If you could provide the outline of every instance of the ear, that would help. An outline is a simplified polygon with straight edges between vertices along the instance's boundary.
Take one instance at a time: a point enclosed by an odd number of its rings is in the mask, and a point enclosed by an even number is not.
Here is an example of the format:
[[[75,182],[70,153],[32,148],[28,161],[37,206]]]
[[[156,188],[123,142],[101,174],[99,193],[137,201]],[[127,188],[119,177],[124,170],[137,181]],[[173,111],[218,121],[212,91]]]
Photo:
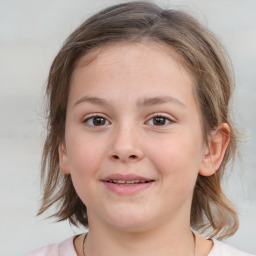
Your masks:
[[[59,166],[61,171],[65,174],[70,174],[70,170],[69,165],[67,152],[65,143],[64,142],[60,144],[58,149],[59,157]]]
[[[210,176],[214,174],[219,168],[223,159],[230,140],[230,128],[228,124],[226,123],[222,123],[214,130],[211,133],[208,140],[208,146],[205,151],[205,152],[199,173],[200,174],[204,176]]]

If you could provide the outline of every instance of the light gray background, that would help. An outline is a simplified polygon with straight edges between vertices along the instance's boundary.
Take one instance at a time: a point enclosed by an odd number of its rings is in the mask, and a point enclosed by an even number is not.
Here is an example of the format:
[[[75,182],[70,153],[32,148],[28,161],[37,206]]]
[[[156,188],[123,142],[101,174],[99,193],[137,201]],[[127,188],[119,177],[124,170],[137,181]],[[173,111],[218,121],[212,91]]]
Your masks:
[[[50,64],[64,40],[85,18],[104,7],[121,1],[96,0],[92,1],[87,0],[25,0],[0,0],[0,146],[0,256],[8,256],[20,255],[35,248],[54,242],[60,241],[75,233],[80,231],[70,227],[68,223],[54,223],[41,217],[35,217],[39,204],[40,195],[39,182],[40,158],[44,133],[43,94]],[[256,0],[195,0],[193,1],[174,1],[177,5],[189,10],[207,26],[216,33],[228,50],[233,61],[237,80],[237,87],[234,104],[237,123],[247,132],[248,140],[242,147],[243,164],[236,163],[234,172],[224,183],[226,192],[239,208],[241,225],[236,235],[226,241],[228,243],[248,252],[256,254],[256,128]],[[167,1],[157,1],[166,7],[171,1]]]

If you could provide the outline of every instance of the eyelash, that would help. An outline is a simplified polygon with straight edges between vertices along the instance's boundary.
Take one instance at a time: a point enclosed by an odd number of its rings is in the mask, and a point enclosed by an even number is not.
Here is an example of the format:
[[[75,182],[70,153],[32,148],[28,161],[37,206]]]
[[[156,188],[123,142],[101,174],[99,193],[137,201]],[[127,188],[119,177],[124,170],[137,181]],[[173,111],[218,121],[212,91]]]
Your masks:
[[[94,119],[99,118],[103,119],[105,122],[107,121],[109,125],[111,123],[107,120],[108,119],[100,115],[94,114],[96,115],[90,115],[92,116],[88,117],[84,120],[83,119],[83,123],[85,123],[92,127],[97,127],[104,126],[105,124],[104,122],[104,125],[101,125],[97,126],[92,124],[88,124],[88,123],[91,119],[92,123]]]
[[[174,121],[170,119],[171,118],[165,116],[165,115],[158,114],[153,116],[147,121],[147,123],[151,120],[153,120],[157,118],[161,118],[163,119],[165,123],[162,125],[156,125],[152,124],[152,126],[158,126],[162,127],[160,126],[165,126],[169,124],[174,122]],[[168,124],[166,124],[166,122],[167,120]]]
[[[85,123],[89,125],[91,127],[99,127],[107,125],[108,125],[111,123],[107,120],[108,119],[100,115],[93,115],[89,117],[84,120],[83,119],[83,123]],[[174,121],[170,119],[171,118],[165,116],[165,115],[158,114],[153,116],[145,122],[148,123],[149,123],[150,120],[153,120],[157,118],[163,118],[164,122],[164,124],[163,125],[159,125],[151,124],[153,126],[158,126],[162,127],[174,122]],[[92,121],[96,118],[100,118],[104,120],[104,123],[103,125],[99,125],[99,126],[91,124],[88,124],[89,120],[90,121],[94,122]],[[167,124],[166,125],[166,120],[169,123]],[[107,123],[106,125],[105,123],[106,121]]]

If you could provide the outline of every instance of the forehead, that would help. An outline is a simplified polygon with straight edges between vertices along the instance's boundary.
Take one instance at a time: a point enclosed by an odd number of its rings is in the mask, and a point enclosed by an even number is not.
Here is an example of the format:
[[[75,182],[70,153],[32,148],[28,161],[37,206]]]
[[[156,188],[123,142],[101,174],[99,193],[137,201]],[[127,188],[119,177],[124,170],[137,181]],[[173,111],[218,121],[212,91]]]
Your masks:
[[[176,51],[172,47],[165,44],[161,42],[149,41],[143,40],[145,41],[133,42],[122,42],[110,43],[104,46],[93,49],[87,53],[78,60],[74,70],[71,79],[71,83],[73,78],[79,69],[88,67],[86,68],[90,69],[91,68],[106,69],[112,65],[119,66],[125,60],[132,63],[136,66],[140,64],[143,60],[147,59],[148,65],[144,66],[144,70],[148,70],[152,69],[157,68],[161,65],[164,59],[167,68],[171,67],[167,64],[175,64],[177,69],[181,72],[189,74],[191,80],[195,83],[196,79],[186,63],[183,57]]]
[[[71,93],[74,97],[74,94],[86,93],[86,90],[101,93],[106,95],[110,89],[115,89],[115,92],[126,93],[128,87],[130,95],[137,96],[140,91],[145,95],[147,92],[156,93],[161,89],[169,93],[171,86],[175,89],[181,84],[185,84],[185,87],[180,86],[179,90],[185,90],[189,91],[193,90],[194,85],[194,81],[193,77],[187,69],[181,57],[171,48],[163,44],[152,42],[134,42],[132,43],[117,43],[108,45],[101,48],[95,49],[81,58],[76,67],[73,73],[71,81]]]
[[[113,61],[118,61],[118,58],[123,58],[128,56],[131,51],[137,50],[137,55],[139,58],[147,51],[142,51],[148,48],[150,53],[158,58],[164,57],[168,60],[168,56],[176,60],[177,64],[178,64],[188,72],[191,73],[185,62],[183,57],[173,48],[161,42],[149,41],[143,40],[145,41],[131,42],[118,42],[110,43],[100,47],[95,48],[91,50],[79,59],[75,68],[84,67],[94,62],[104,65],[113,63],[114,65]]]

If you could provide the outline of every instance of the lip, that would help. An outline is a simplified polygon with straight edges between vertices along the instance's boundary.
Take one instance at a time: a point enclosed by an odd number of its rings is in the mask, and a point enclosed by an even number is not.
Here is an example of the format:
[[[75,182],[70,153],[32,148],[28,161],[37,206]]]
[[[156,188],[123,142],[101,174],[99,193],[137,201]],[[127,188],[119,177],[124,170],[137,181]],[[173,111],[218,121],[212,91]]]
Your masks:
[[[103,184],[105,185],[107,189],[115,193],[125,195],[130,195],[145,189],[151,186],[155,181],[154,179],[136,175],[137,174],[120,174],[116,173],[118,174],[113,174],[108,176],[103,179],[102,180]],[[122,184],[113,183],[113,181],[124,181],[122,182],[131,181],[142,181],[143,183],[128,184],[126,183],[127,184],[120,183]]]
[[[101,181],[119,180],[130,181],[134,180],[147,181],[153,181],[153,179],[141,176],[139,176],[135,174],[121,174],[118,173],[110,175],[106,177]]]

